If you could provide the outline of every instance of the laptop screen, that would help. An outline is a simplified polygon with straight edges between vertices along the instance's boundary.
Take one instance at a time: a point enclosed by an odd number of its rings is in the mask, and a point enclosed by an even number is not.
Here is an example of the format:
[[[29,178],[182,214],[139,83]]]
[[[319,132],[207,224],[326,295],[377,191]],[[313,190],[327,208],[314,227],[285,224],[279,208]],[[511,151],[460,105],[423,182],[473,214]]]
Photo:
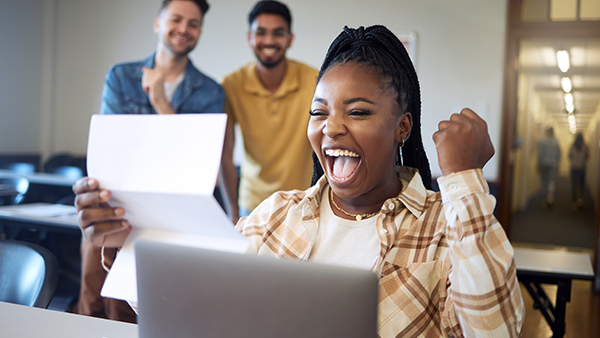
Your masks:
[[[284,337],[376,337],[378,277],[370,271],[312,263],[186,247],[154,242],[142,241],[135,244],[138,288],[139,332],[141,338],[168,337],[243,337],[247,338]]]

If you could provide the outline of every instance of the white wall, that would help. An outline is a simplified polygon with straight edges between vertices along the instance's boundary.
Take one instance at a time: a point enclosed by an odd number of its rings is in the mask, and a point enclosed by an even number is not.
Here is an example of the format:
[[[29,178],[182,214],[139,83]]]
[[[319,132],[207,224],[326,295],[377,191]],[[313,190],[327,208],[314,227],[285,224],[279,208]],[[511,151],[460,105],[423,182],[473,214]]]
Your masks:
[[[40,78],[42,62],[42,23],[43,9],[42,0],[32,0],[10,1],[2,0],[0,7],[0,152],[38,152],[39,143],[41,92]]]
[[[346,24],[351,27],[384,24],[396,33],[417,32],[417,49],[415,61],[422,88],[424,141],[434,176],[441,175],[432,138],[439,122],[466,105],[473,108],[488,121],[493,142],[499,151],[501,95],[506,23],[507,1],[481,0],[379,0],[356,2],[341,0],[287,0],[291,9],[296,40],[288,55],[318,68],[330,43]],[[51,119],[37,126],[39,119],[24,120],[3,109],[0,113],[2,120],[15,119],[40,130],[41,140],[35,141],[35,135],[24,135],[8,148],[4,144],[4,137],[0,134],[0,152],[20,150],[85,153],[89,118],[99,110],[102,85],[106,71],[113,63],[142,58],[153,52],[157,41],[151,27],[161,1],[133,0],[56,0],[36,1],[28,0],[26,5],[22,2],[12,2],[13,7],[25,8],[32,7],[37,14],[32,30],[40,29],[40,7],[44,9],[44,27],[54,28],[53,34],[44,33],[45,46],[52,46],[53,50],[44,49],[44,60],[52,59],[53,69],[42,73],[52,78],[42,82],[42,93],[50,93],[42,105],[51,111],[39,113]],[[194,63],[204,72],[218,80],[227,73],[252,60],[253,56],[246,43],[247,15],[255,0],[212,0],[210,10],[206,16],[200,43],[191,56]],[[485,168],[485,177],[497,180],[499,159],[498,153]],[[28,13],[0,11],[17,23],[33,20]],[[16,49],[41,49],[42,41],[13,44]],[[9,86],[9,80],[0,77],[0,89]],[[16,105],[24,101],[19,95],[9,99]],[[3,61],[5,46],[3,42],[0,54]],[[6,31],[0,31],[0,39],[5,37]]]

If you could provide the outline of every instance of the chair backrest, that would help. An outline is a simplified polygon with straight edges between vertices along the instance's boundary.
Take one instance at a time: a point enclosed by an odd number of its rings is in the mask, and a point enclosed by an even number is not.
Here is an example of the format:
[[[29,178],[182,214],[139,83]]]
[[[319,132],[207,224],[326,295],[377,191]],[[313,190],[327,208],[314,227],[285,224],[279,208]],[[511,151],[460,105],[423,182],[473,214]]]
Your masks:
[[[0,177],[0,199],[0,203],[6,205],[19,204],[23,199],[29,188],[29,180],[24,177]]]
[[[7,240],[0,240],[0,301],[42,308],[46,308],[53,296],[57,285],[59,272],[57,260],[50,251],[38,245],[26,242]]]
[[[48,172],[58,174],[69,178],[78,179],[82,177],[83,177],[83,173],[81,169],[81,168],[73,166],[62,166],[55,168]]]
[[[19,174],[27,174],[34,173],[35,171],[35,165],[31,163],[19,162],[17,163],[12,163],[1,165],[0,168],[1,169],[9,170]]]
[[[74,156],[68,153],[59,153],[61,154],[56,154],[51,157],[44,163],[43,167],[43,171],[49,173],[57,173],[57,170],[62,170],[59,168],[66,167],[75,167],[79,168],[82,176],[87,176],[86,167],[86,158],[79,156]]]

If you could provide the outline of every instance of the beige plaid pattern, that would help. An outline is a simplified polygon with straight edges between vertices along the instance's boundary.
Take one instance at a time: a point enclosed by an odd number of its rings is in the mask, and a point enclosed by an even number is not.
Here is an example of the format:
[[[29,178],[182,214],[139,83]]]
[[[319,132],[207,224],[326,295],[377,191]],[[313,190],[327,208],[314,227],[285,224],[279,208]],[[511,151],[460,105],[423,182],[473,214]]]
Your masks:
[[[502,228],[492,214],[495,203],[480,170],[470,170],[439,178],[441,194],[425,190],[417,170],[402,167],[399,176],[405,188],[399,195],[384,202],[376,221],[381,247],[380,254],[372,269],[380,275],[378,318],[378,336],[384,337],[518,337],[523,323],[524,308],[517,280],[512,248]],[[263,202],[250,216],[241,219],[236,228],[250,239],[249,251],[261,255],[304,260],[308,260],[319,225],[319,208],[322,191],[328,182],[323,177],[315,186],[305,191],[278,192]]]

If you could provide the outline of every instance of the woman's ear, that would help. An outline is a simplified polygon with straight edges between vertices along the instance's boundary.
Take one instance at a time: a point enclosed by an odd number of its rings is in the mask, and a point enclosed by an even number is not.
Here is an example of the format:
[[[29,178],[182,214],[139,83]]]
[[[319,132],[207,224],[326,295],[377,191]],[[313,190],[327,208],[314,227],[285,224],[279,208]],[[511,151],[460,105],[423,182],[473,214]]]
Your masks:
[[[410,137],[411,132],[413,124],[412,119],[412,115],[408,112],[403,112],[399,119],[398,127],[396,133],[396,142],[402,144]]]

